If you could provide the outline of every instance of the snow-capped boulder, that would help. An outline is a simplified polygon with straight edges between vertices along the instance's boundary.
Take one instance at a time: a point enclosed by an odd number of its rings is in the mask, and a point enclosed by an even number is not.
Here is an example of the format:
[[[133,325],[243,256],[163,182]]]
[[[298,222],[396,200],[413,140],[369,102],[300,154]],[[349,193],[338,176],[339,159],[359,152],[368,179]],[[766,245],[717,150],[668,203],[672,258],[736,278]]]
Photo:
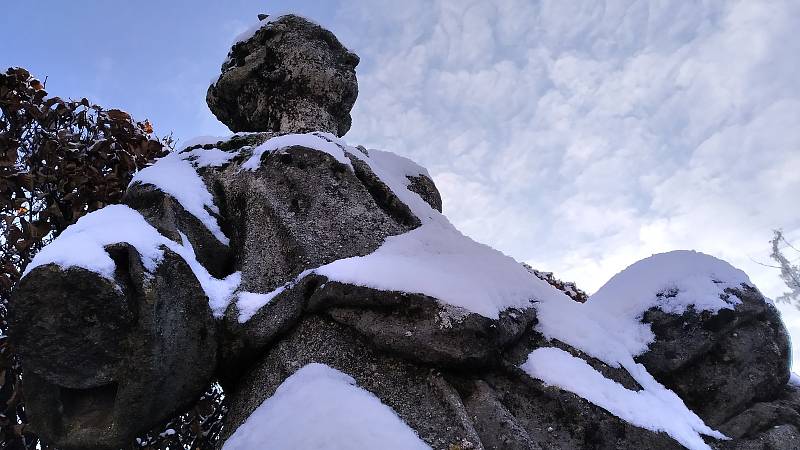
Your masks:
[[[648,350],[637,358],[658,380],[684,398],[689,406],[709,424],[720,425],[747,406],[760,399],[773,398],[786,386],[789,376],[789,336],[782,323],[776,308],[751,286],[744,285],[738,288],[728,290],[725,294],[740,301],[729,309],[721,309],[715,313],[690,309],[680,314],[670,313],[655,308],[644,313],[643,321],[650,324],[655,337]]]
[[[358,56],[345,48],[331,32],[299,16],[286,15],[263,20],[260,27],[239,38],[230,51],[223,65],[220,77],[208,89],[207,102],[214,115],[233,131],[325,131],[342,137],[351,127],[350,111],[359,93],[354,69],[359,62]]]
[[[634,264],[615,276],[589,299],[588,307],[607,308],[615,315],[627,313],[641,319],[644,333],[639,339],[639,348],[634,351],[635,360],[644,365],[657,380],[678,394],[690,408],[712,426],[718,426],[757,400],[776,397],[789,380],[789,337],[774,306],[758,292],[744,273],[719,259],[693,251],[675,251],[651,256]]]

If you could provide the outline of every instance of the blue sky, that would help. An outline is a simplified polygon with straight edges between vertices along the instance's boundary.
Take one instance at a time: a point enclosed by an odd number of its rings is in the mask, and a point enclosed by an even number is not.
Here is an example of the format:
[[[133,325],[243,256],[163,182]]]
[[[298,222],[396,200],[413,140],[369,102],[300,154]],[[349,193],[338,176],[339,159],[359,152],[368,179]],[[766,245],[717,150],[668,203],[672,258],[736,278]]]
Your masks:
[[[358,71],[360,91],[347,141],[408,155],[429,168],[443,194],[446,214],[466,234],[592,291],[622,268],[650,254],[673,249],[694,249],[718,256],[745,270],[766,295],[778,296],[783,290],[776,272],[756,263],[767,262],[772,228],[783,228],[791,240],[800,241],[800,51],[800,1],[532,1],[528,0],[280,1],[43,1],[33,2],[6,0],[0,31],[0,64],[25,66],[40,77],[48,76],[47,90],[54,95],[82,97],[150,119],[161,133],[172,131],[178,139],[227,133],[205,107],[205,92],[235,36],[256,21],[256,14],[294,11],[324,24],[362,57]],[[786,321],[800,340],[800,315],[784,307]]]

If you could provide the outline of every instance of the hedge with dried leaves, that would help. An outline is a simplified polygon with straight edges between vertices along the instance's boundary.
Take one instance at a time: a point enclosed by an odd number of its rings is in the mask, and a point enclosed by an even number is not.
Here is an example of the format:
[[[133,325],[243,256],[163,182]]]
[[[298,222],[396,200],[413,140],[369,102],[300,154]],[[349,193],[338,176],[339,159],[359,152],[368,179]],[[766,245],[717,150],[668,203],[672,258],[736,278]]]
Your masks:
[[[173,143],[171,137],[160,139],[154,136],[149,121],[137,122],[126,112],[116,109],[105,109],[86,100],[69,100],[48,96],[44,84],[23,68],[10,68],[4,73],[0,73],[0,227],[2,232],[0,242],[0,449],[16,449],[51,448],[24,430],[26,421],[19,363],[6,339],[6,313],[10,294],[26,266],[37,252],[68,226],[90,212],[120,201],[134,173],[169,151]],[[218,386],[212,386],[192,409],[169,422],[161,431],[155,431],[133,443],[134,448],[208,448],[218,432],[224,411],[223,394]]]

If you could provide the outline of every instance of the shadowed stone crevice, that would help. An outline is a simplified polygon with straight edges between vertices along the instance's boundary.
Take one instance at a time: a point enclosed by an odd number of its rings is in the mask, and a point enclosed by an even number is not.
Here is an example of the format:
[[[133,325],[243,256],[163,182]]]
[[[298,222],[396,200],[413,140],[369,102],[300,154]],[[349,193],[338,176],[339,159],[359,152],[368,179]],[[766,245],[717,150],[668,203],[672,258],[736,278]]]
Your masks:
[[[195,216],[186,211],[182,205],[172,196],[163,192],[155,186],[148,184],[135,183],[127,190],[123,198],[123,203],[141,213],[145,220],[164,236],[178,243],[182,243],[181,232],[186,236],[199,262],[214,276],[218,278],[223,278],[233,272],[234,258],[230,247],[222,242],[209,231],[208,227]],[[209,211],[212,217],[227,229],[225,217]]]
[[[397,197],[372,171],[369,166],[358,158],[353,156],[348,156],[353,166],[355,174],[365,187],[376,203],[383,211],[397,222],[408,227],[415,228],[420,225],[419,219],[411,212],[410,208],[397,198]]]
[[[376,347],[420,363],[451,368],[477,368],[497,365],[504,348],[514,343],[535,320],[535,312],[531,309],[522,311],[510,310],[504,312],[498,321],[475,314],[445,306],[435,299],[423,295],[379,290],[335,282],[328,282],[309,299],[309,311],[324,312],[335,321],[352,327],[364,336]]]

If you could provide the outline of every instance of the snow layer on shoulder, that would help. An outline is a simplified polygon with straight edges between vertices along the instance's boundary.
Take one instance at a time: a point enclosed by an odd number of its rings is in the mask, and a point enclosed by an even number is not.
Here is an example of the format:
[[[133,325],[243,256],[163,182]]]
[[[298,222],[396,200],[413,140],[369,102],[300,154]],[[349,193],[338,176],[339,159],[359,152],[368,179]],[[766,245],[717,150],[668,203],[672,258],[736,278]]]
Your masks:
[[[223,450],[248,450],[264,448],[287,449],[324,449],[335,450],[378,449],[397,450],[430,449],[396,413],[371,393],[358,387],[352,377],[323,364],[313,363],[303,367],[288,378],[279,386],[274,395],[264,401],[232,435],[223,446]]]
[[[338,260],[312,271],[333,280],[382,290],[424,294],[435,298],[444,303],[494,319],[499,318],[499,313],[509,308],[523,309],[531,307],[533,302],[550,297],[565,296],[531,274],[515,260],[483,244],[478,243],[463,235],[447,221],[438,221],[424,224],[418,228],[404,234],[387,238],[383,245],[369,255]]]
[[[253,149],[252,156],[240,167],[245,170],[257,170],[260,166],[261,158],[264,153],[278,151],[282,149],[294,146],[299,146],[315,150],[326,153],[334,157],[337,161],[353,170],[350,160],[346,157],[343,149],[339,146],[322,137],[322,133],[301,133],[299,134],[289,134],[273,137]]]
[[[699,417],[688,409],[676,395],[659,384],[650,377],[643,390],[635,391],[628,389],[616,382],[605,377],[586,362],[558,348],[550,347],[535,349],[521,368],[532,377],[574,393],[631,424],[656,432],[665,432],[687,448],[695,450],[710,450],[709,446],[702,440],[701,434],[724,440],[723,435],[707,427]]]
[[[216,148],[185,150],[189,146],[204,144],[214,144],[229,138],[209,136],[202,136],[190,140],[181,152],[173,152],[157,161],[152,165],[136,173],[132,179],[130,185],[137,183],[150,184],[176,199],[186,211],[195,216],[222,244],[229,245],[229,239],[222,231],[217,220],[212,214],[219,215],[219,209],[215,204],[212,196],[197,170],[203,167],[219,167],[228,163],[242,151],[226,152]],[[255,170],[259,168],[262,155],[266,152],[275,152],[288,147],[300,146],[327,153],[352,170],[352,165],[341,147],[323,137],[323,133],[303,133],[283,135],[271,138],[253,149],[250,158],[240,167],[245,170]],[[232,136],[247,134],[239,133]]]
[[[197,168],[209,166],[217,167],[226,163],[236,156],[236,153],[225,152],[218,149],[197,149],[190,151],[174,152],[160,159],[150,166],[136,173],[132,179],[130,185],[137,183],[150,184],[176,199],[186,211],[195,216],[222,244],[229,245],[229,239],[222,231],[215,217],[210,213],[219,214],[219,210],[201,177],[197,172]]]
[[[383,290],[421,294],[433,297],[445,304],[494,319],[498,318],[500,312],[510,308],[526,308],[531,306],[531,302],[553,297],[569,298],[545,282],[533,276],[517,261],[490,247],[476,242],[460,233],[444,216],[429,205],[416,193],[408,189],[411,177],[422,175],[430,177],[425,169],[406,158],[391,153],[376,150],[362,151],[330,133],[311,133],[303,135],[286,135],[271,139],[258,147],[251,157],[242,167],[250,170],[258,168],[262,153],[296,145],[312,148],[346,159],[348,155],[362,160],[421,221],[421,226],[409,232],[388,238],[376,251],[366,256],[341,259],[320,267],[303,272],[298,279],[313,273],[325,276],[331,280]],[[246,302],[246,309],[256,309],[266,303]],[[262,300],[272,299],[278,292],[263,294]]]
[[[435,210],[416,193],[408,189],[411,182],[408,177],[414,177],[422,175],[431,178],[427,170],[411,160],[391,152],[373,149],[364,152],[359,148],[350,146],[342,139],[330,133],[316,133],[316,135],[336,145],[344,151],[366,163],[377,177],[405,204],[409,207],[413,214],[424,223],[435,221],[449,223],[446,218]]]
[[[533,276],[520,264],[512,258],[486,245],[474,241],[457,230],[446,217],[434,209],[416,193],[408,189],[411,177],[423,175],[430,178],[428,171],[411,160],[389,152],[371,149],[366,152],[348,145],[345,141],[326,132],[323,137],[335,143],[350,154],[366,163],[375,174],[422,222],[421,226],[409,232],[387,238],[383,245],[370,255],[339,260],[312,271],[333,280],[378,289],[423,294],[433,297],[446,304],[494,319],[498,318],[500,312],[510,308],[528,308],[532,302],[561,297],[569,298],[545,282]]]
[[[86,215],[65,230],[52,242],[38,252],[24,272],[23,277],[37,267],[49,264],[55,264],[64,269],[71,267],[79,267],[96,273],[114,282],[115,263],[105,250],[106,246],[119,243],[127,243],[134,247],[140,255],[143,265],[148,272],[154,272],[164,257],[163,247],[168,248],[183,258],[193,272],[208,298],[213,313],[218,317],[222,315],[231,295],[240,283],[240,273],[236,272],[223,279],[214,278],[197,260],[193,249],[187,238],[181,233],[182,243],[175,242],[163,236],[145,220],[141,214],[125,205],[111,205]]]

